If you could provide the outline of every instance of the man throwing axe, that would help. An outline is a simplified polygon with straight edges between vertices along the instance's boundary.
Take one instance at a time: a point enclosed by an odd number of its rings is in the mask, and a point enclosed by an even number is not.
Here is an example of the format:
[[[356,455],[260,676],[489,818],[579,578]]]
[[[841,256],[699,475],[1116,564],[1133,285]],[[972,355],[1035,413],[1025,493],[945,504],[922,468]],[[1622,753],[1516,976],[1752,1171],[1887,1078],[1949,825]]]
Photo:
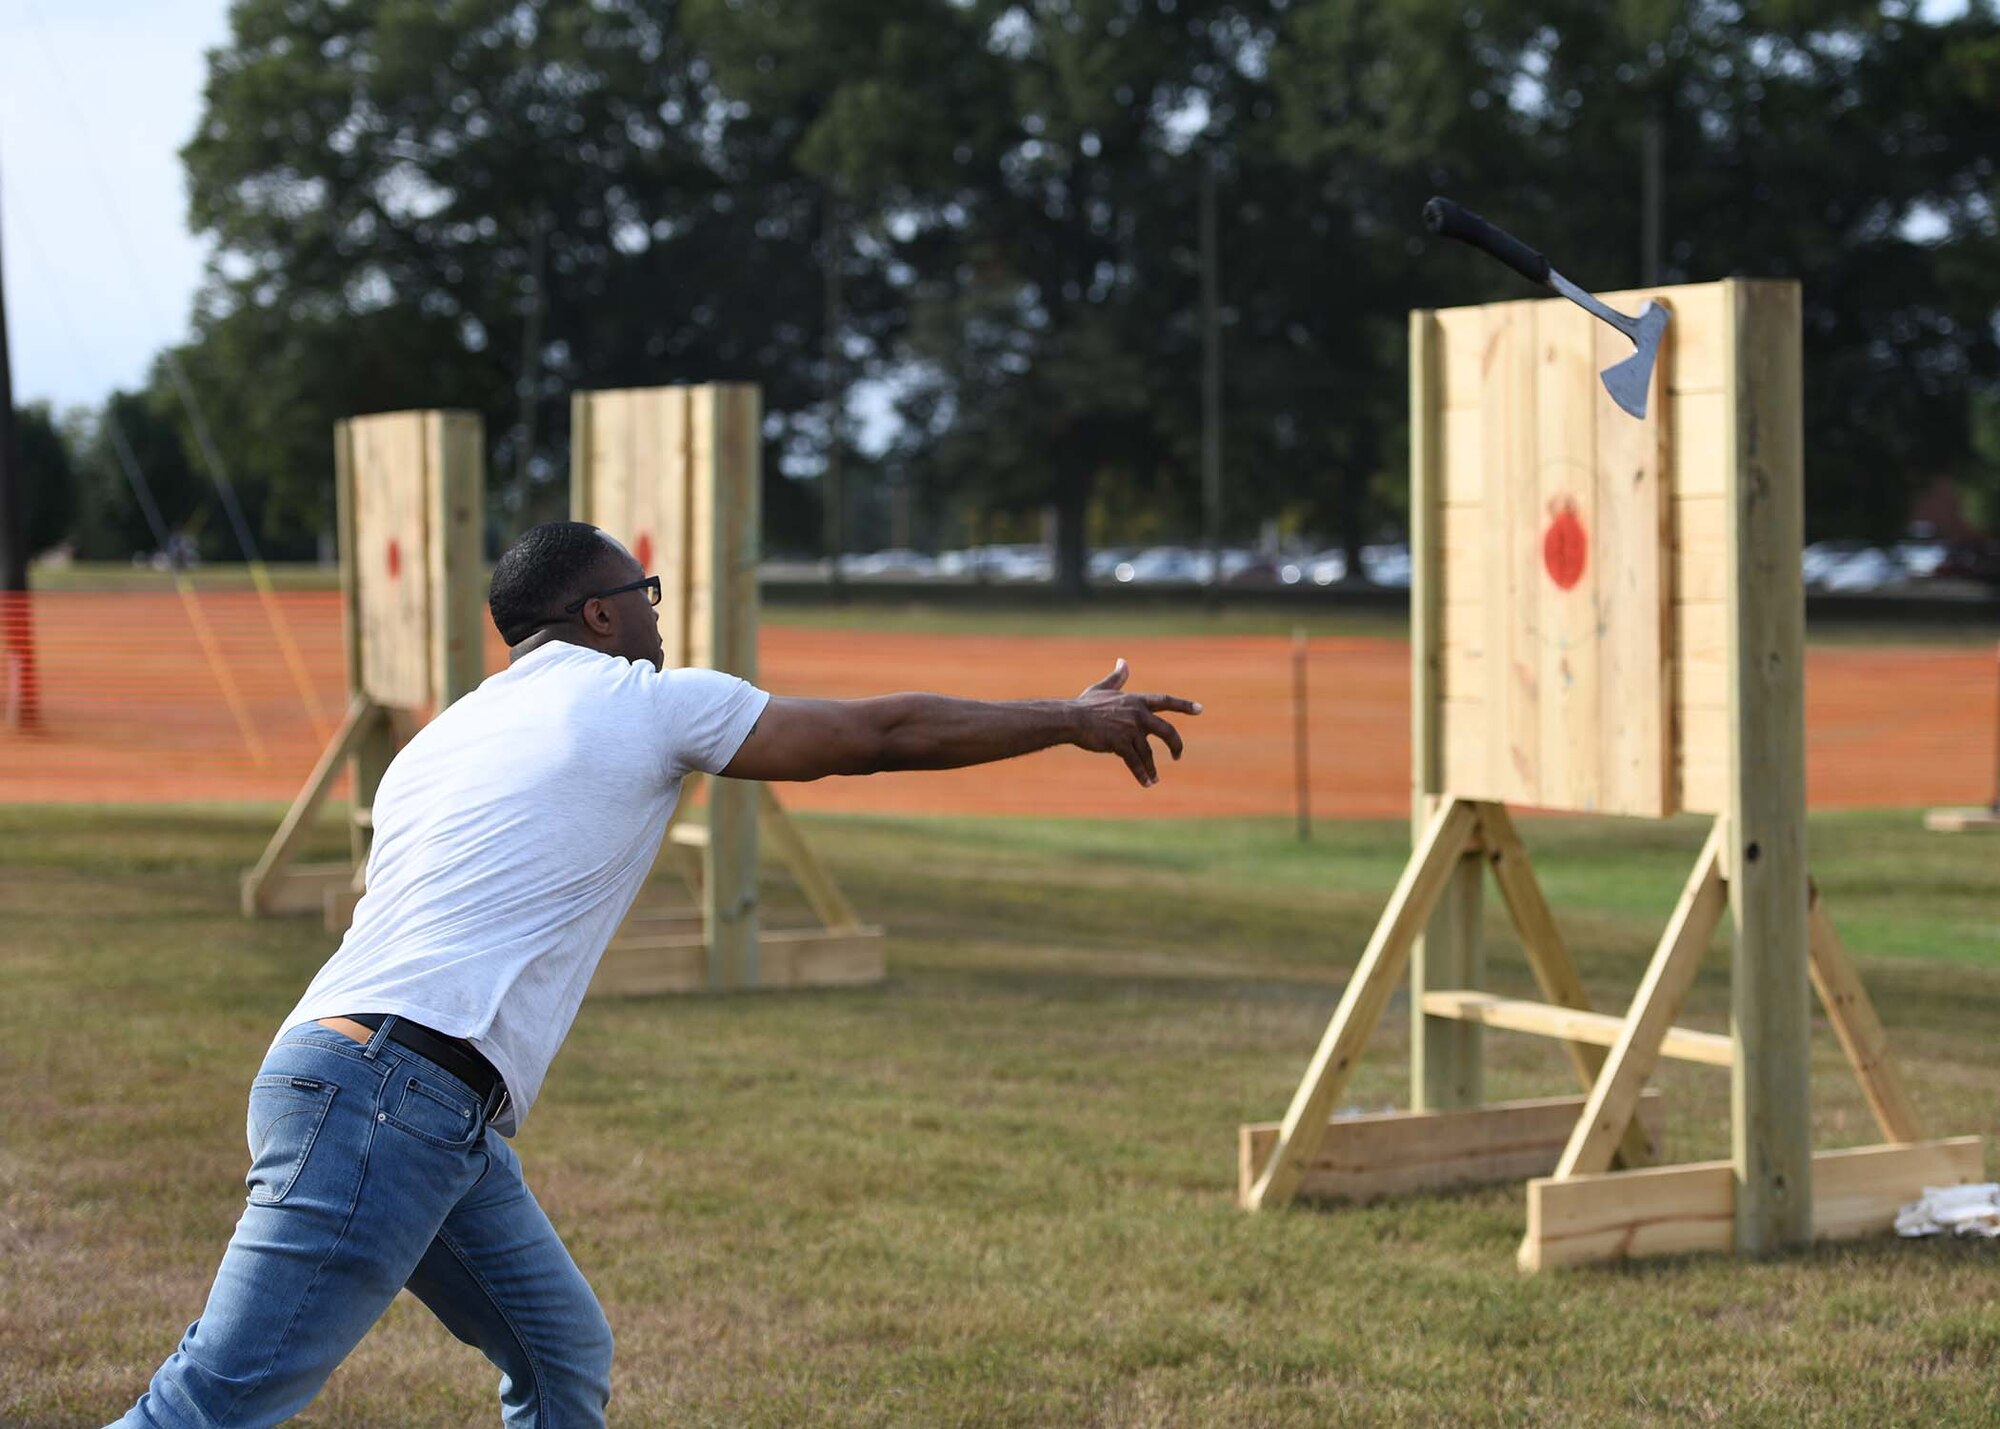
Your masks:
[[[727,673],[666,669],[656,613],[661,582],[595,526],[565,521],[533,528],[496,565],[488,607],[510,650],[509,666],[434,718],[396,757],[379,784],[365,890],[345,939],[282,1025],[249,1093],[250,1194],[201,1315],[119,1425],[175,1429],[271,1425],[301,1411],[403,1287],[499,1367],[502,1420],[514,1429],[603,1425],[609,1393],[612,1334],[597,1299],[528,1188],[509,1140],[527,1117],[603,953],[651,868],[686,773],[777,781],[976,765],[1065,744],[1119,756],[1142,786],[1157,783],[1154,739],[1178,759],[1183,740],[1161,713],[1199,714],[1200,706],[1172,695],[1127,693],[1125,663],[1074,699],[990,703],[914,693],[847,701],[776,698]]]

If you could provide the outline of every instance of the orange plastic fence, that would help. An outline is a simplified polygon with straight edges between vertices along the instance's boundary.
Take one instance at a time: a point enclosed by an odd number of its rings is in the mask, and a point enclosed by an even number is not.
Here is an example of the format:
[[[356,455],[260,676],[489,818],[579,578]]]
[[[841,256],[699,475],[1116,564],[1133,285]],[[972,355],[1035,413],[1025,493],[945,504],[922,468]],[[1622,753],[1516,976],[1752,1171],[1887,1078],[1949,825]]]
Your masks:
[[[0,700],[21,690],[20,638],[32,634],[40,723],[30,730],[0,729],[0,803],[284,801],[296,794],[346,699],[338,596],[332,592],[97,592],[63,591],[1,605]],[[1295,807],[1291,640],[1279,637],[1145,638],[924,635],[807,629],[767,620],[760,645],[761,683],[782,694],[849,696],[916,688],[1000,699],[1073,693],[1127,656],[1137,687],[1169,690],[1204,702],[1206,714],[1182,721],[1189,752],[1153,789],[1140,790],[1116,761],[1066,749],[977,770],[824,781],[787,790],[787,805],[804,810],[1001,813],[1083,817],[1289,815]],[[1813,647],[1807,660],[1809,801],[1818,808],[1982,802],[1993,785],[1994,658],[1989,648]],[[1326,637],[1309,645],[1310,797],[1315,818],[1408,816],[1408,647],[1396,640]],[[286,660],[273,621],[281,622],[300,659]],[[504,657],[491,638],[489,669]]]

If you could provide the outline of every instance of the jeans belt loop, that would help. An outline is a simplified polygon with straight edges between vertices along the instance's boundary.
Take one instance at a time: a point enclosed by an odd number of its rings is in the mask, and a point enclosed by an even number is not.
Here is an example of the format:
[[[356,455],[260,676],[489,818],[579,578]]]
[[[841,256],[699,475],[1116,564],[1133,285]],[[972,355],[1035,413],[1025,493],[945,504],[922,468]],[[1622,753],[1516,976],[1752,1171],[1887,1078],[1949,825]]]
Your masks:
[[[383,1045],[390,1040],[391,1034],[398,1019],[392,1015],[385,1015],[380,1024],[373,1032],[370,1039],[365,1046],[363,1054],[364,1058],[371,1061],[376,1060]]]

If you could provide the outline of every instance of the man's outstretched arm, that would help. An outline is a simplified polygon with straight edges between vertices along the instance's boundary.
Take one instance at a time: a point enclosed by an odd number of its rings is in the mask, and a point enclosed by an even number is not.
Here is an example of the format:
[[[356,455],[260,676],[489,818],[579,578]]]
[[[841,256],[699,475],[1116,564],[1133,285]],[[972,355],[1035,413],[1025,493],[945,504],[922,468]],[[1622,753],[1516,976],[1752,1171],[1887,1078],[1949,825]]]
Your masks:
[[[1184,747],[1179,733],[1159,712],[1199,715],[1200,705],[1175,696],[1126,692],[1129,667],[1120,659],[1112,673],[1074,699],[993,702],[911,693],[856,700],[773,699],[722,775],[751,780],[810,780],[836,774],[857,775],[896,770],[948,769],[993,762],[1065,744],[1120,756],[1142,786],[1158,782],[1151,740],[1157,737],[1176,760]]]

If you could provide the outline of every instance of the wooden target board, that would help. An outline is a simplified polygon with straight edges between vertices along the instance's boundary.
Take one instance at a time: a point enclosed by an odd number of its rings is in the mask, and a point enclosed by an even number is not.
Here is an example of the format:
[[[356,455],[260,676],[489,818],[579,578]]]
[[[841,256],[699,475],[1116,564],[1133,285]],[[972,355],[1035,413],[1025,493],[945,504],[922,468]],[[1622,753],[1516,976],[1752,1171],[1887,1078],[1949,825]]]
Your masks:
[[[421,410],[360,417],[339,424],[337,445],[348,496],[342,534],[350,592],[350,673],[356,692],[388,708],[434,710],[475,686],[482,676],[480,523],[483,501],[483,438],[476,414]]]
[[[1684,808],[1718,811],[1727,797],[1727,700],[1721,680],[1724,611],[1723,476],[1730,463],[1722,406],[1728,311],[1720,284],[1608,295],[1607,302],[1632,312],[1651,298],[1672,310],[1643,422],[1615,407],[1598,372],[1630,353],[1630,342],[1566,299],[1511,302],[1418,315],[1433,326],[1436,370],[1420,385],[1437,446],[1437,491],[1415,558],[1427,565],[1436,597],[1431,700],[1439,765],[1435,790],[1556,810],[1662,817]]]
[[[668,665],[718,669],[755,679],[757,604],[756,572],[760,532],[758,429],[761,416],[759,393],[752,385],[716,384],[577,393],[573,401],[572,516],[600,527],[623,543],[644,569],[663,578],[660,624]]]

